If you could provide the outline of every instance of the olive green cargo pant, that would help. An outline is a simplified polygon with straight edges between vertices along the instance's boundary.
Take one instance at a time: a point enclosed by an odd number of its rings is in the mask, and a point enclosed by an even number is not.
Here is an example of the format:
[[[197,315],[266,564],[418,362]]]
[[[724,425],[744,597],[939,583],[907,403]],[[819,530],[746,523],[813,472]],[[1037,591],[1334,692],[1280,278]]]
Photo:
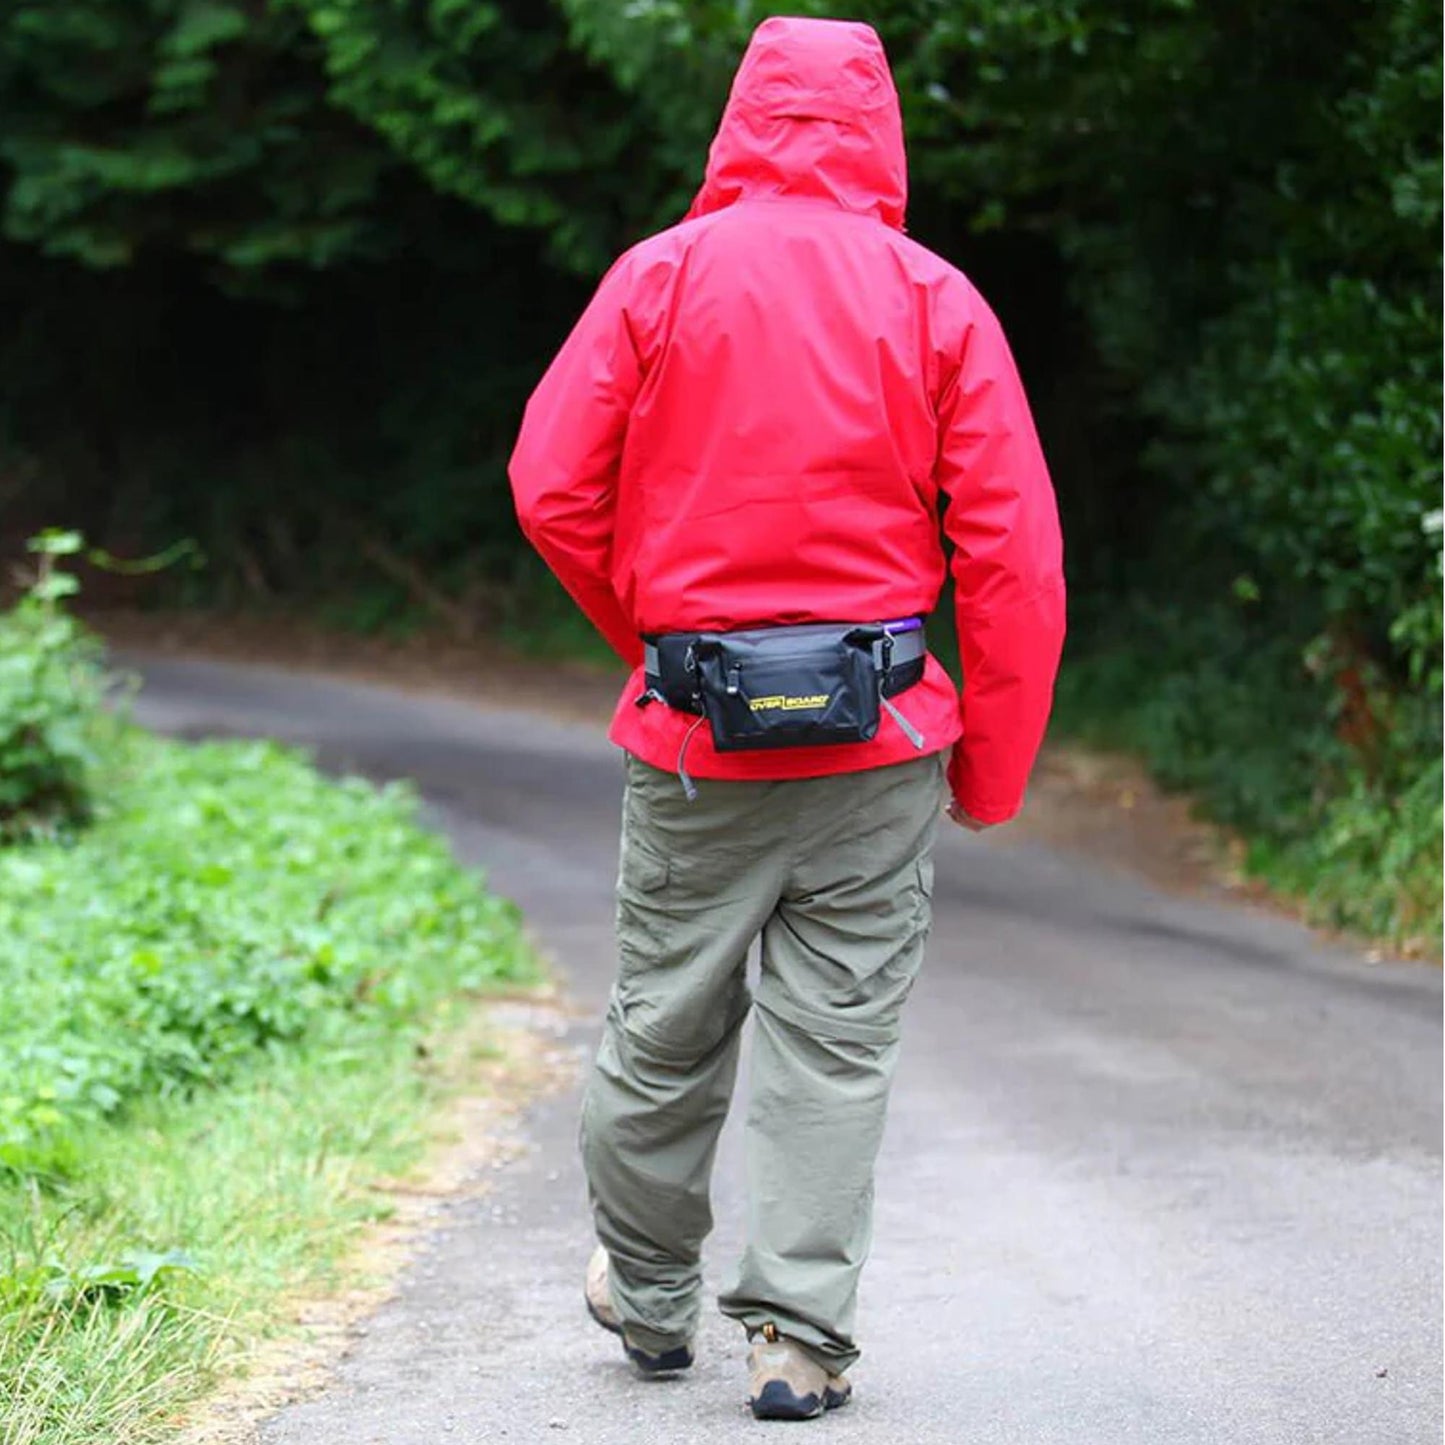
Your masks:
[[[618,892],[619,972],[583,1109],[582,1148],[599,1238],[610,1254],[613,1299],[636,1344],[658,1353],[694,1335],[700,1311],[700,1249],[711,1227],[710,1174],[737,1067],[740,1027],[752,1004],[755,1024],[746,1144],[748,1187],[746,1245],[735,1280],[719,1304],[752,1333],[771,1323],[836,1373],[857,1359],[853,1328],[858,1278],[870,1245],[873,1174],[899,1042],[901,1009],[917,974],[930,921],[931,851],[944,793],[941,756],[897,766],[822,778],[759,783],[699,780],[697,801],[687,803],[677,777],[628,757]],[[747,952],[761,934],[761,977],[753,1000],[744,976]]]

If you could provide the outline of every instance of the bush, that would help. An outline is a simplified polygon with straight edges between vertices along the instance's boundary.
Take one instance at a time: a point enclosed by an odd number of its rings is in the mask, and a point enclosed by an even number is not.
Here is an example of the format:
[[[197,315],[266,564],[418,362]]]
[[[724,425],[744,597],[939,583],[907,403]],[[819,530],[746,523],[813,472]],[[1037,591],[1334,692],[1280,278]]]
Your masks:
[[[1405,951],[1439,954],[1442,930],[1441,777],[1439,715],[1430,699],[1390,694],[1355,658],[1304,645],[1313,619],[1261,617],[1247,594],[1232,607],[1159,606],[1136,597],[1107,619],[1084,616],[1080,630],[1089,642],[1060,671],[1057,730],[1103,746],[1135,749],[1165,786],[1194,793],[1206,815],[1247,838],[1246,871],[1302,899],[1310,921],[1376,936]]]
[[[78,587],[73,577],[56,566],[56,559],[80,550],[81,540],[75,533],[50,532],[33,539],[30,545],[40,560],[36,574],[15,607],[0,615],[0,843],[42,835],[83,820],[89,813],[105,676],[98,643],[59,604]]]
[[[295,753],[262,742],[184,746],[132,731],[113,741],[107,761],[107,803],[95,826],[71,841],[0,853],[0,971],[6,1002],[0,1014],[0,1173],[62,1178],[78,1164],[76,1141],[88,1124],[120,1116],[133,1102],[222,1084],[252,1062],[294,1045],[343,1040],[365,1049],[368,1031],[401,1028],[446,994],[525,974],[528,968],[514,909],[486,894],[476,877],[455,863],[443,842],[418,828],[406,790],[325,780]]]

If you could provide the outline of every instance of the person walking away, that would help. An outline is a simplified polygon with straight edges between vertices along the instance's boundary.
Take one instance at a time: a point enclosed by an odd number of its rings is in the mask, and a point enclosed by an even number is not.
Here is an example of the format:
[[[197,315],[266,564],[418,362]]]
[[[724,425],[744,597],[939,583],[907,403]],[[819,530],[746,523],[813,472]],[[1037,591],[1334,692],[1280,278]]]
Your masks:
[[[869,1248],[874,1165],[900,1040],[900,1015],[919,968],[930,920],[931,852],[941,808],[974,832],[1015,815],[1045,727],[1064,630],[1064,588],[1056,504],[1024,394],[998,321],[962,273],[903,234],[907,170],[898,98],[880,41],[866,24],[775,18],[758,26],[737,73],[697,197],[685,221],[633,247],[613,266],[529,402],[510,468],[520,526],[589,618],[632,669],[609,734],[627,756],[617,917],[619,969],[583,1108],[582,1147],[599,1245],[586,1278],[587,1305],[644,1373],[673,1373],[692,1364],[715,1147],[734,1084],[743,1017],[756,1018],[746,1153],[746,1248],[720,1304],[751,1340],[751,1407],[759,1418],[809,1418],[848,1400],[858,1278]],[[945,580],[939,501],[952,553],[963,692],[924,649],[922,626]],[[761,979],[750,999],[744,959],[761,938]]]

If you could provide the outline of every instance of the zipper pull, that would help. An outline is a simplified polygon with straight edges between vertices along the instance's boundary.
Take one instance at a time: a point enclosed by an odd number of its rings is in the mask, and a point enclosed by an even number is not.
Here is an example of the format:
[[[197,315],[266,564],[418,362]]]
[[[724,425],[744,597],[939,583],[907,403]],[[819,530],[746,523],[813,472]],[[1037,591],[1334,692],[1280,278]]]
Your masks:
[[[922,751],[927,743],[922,734],[896,707],[889,698],[880,698],[881,705],[895,721],[916,750]]]
[[[677,772],[688,803],[695,802],[697,795],[697,789],[685,765],[687,751],[698,728],[706,720],[700,715],[687,731],[679,751],[677,763]]]

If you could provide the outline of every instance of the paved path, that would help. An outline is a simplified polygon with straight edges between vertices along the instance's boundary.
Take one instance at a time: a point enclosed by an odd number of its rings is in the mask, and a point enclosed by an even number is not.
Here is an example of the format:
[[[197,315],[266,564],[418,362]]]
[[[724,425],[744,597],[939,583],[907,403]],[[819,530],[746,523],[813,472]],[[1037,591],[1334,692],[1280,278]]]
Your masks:
[[[948,832],[939,847],[935,941],[911,1009],[878,1190],[877,1243],[863,1289],[856,1403],[812,1428],[826,1438],[886,1445],[1203,1445],[1434,1445],[1441,1440],[1441,974],[1430,966],[1370,965],[1274,917],[1170,898],[1062,855]],[[588,1229],[574,1147],[575,1093],[538,1106],[527,1127],[534,1146],[482,1201],[458,1206],[319,1399],[283,1412],[261,1431],[266,1445],[440,1445],[448,1441],[709,1445],[758,1431],[745,1414],[740,1335],[709,1313],[692,1377],[672,1384],[640,1383],[579,1308]],[[595,728],[259,669],[154,661],[139,707],[143,720],[187,733],[264,733],[312,743],[328,765],[418,780],[438,823],[523,906],[584,1014],[573,1039],[585,1051],[607,989],[620,765]],[[736,1139],[729,1128],[716,1187],[720,1226],[709,1259],[711,1283],[736,1246],[740,1210]]]

